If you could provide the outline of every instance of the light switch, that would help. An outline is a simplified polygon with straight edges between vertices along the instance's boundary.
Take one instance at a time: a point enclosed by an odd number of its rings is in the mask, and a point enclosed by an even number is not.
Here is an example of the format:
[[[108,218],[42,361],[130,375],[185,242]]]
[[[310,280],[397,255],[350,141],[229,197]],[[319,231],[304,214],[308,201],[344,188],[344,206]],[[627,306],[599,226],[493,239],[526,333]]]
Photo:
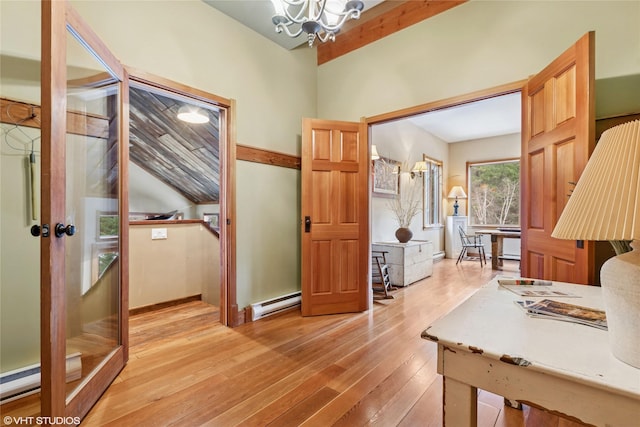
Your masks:
[[[167,239],[167,229],[165,228],[153,228],[152,231],[151,236],[152,240]]]

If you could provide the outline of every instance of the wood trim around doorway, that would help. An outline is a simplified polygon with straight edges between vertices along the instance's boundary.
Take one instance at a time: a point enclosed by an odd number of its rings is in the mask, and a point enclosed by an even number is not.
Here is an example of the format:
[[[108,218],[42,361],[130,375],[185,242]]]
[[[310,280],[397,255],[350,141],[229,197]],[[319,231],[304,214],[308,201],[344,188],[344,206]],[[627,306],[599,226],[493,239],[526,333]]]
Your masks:
[[[424,113],[448,108],[495,97],[512,93],[520,92],[528,80],[525,79],[498,86],[431,102],[369,117],[365,119],[368,125],[379,124]]]
[[[129,75],[130,81],[178,95],[194,99],[220,108],[220,122],[225,124],[224,129],[220,129],[220,179],[221,183],[220,200],[220,263],[221,267],[220,280],[220,324],[233,327],[244,322],[244,313],[238,314],[236,294],[236,265],[235,260],[236,240],[235,223],[236,218],[235,203],[235,157],[236,153],[235,126],[235,100],[223,98],[177,82],[129,67],[125,67]]]

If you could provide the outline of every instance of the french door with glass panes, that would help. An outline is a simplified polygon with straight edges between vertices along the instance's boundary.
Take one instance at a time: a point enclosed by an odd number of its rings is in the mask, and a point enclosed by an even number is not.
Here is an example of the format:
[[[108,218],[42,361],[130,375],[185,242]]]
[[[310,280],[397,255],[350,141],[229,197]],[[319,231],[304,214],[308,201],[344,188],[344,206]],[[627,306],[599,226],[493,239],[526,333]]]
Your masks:
[[[41,412],[44,417],[62,417],[75,423],[85,415],[123,367],[128,357],[127,329],[128,258],[126,169],[128,154],[127,76],[122,66],[66,1],[43,1],[42,5],[41,182],[41,217],[35,231],[41,242]]]

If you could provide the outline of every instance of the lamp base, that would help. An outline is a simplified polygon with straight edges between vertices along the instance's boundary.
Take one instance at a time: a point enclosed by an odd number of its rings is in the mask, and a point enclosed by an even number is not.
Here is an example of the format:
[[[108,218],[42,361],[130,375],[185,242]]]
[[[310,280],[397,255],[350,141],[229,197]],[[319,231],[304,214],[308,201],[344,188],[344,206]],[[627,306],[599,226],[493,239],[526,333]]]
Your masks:
[[[601,283],[607,321],[610,347],[614,356],[625,363],[640,369],[640,240],[634,240],[631,245],[634,250],[614,257],[606,261],[601,270]]]
[[[454,207],[454,211],[453,216],[457,216],[459,215],[458,212],[459,206],[457,198],[456,198],[455,202],[453,206]]]

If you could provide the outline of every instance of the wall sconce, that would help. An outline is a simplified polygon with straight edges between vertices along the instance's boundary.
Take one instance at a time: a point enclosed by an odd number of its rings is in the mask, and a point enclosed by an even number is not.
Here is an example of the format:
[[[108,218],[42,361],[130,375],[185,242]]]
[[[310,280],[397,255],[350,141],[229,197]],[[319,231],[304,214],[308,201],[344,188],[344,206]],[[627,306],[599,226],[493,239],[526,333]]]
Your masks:
[[[376,160],[380,158],[379,154],[378,154],[376,145],[371,145],[371,160]]]
[[[427,170],[427,166],[425,161],[418,161],[420,162],[416,162],[410,173],[410,175],[412,179],[416,177],[416,176],[421,177],[423,176],[424,172],[428,171]]]
[[[466,194],[461,186],[454,186],[449,193],[448,195],[448,199],[455,198],[455,202],[453,206],[454,207],[454,211],[453,216],[458,216],[458,210],[459,206],[458,202],[458,198],[467,198]]]

